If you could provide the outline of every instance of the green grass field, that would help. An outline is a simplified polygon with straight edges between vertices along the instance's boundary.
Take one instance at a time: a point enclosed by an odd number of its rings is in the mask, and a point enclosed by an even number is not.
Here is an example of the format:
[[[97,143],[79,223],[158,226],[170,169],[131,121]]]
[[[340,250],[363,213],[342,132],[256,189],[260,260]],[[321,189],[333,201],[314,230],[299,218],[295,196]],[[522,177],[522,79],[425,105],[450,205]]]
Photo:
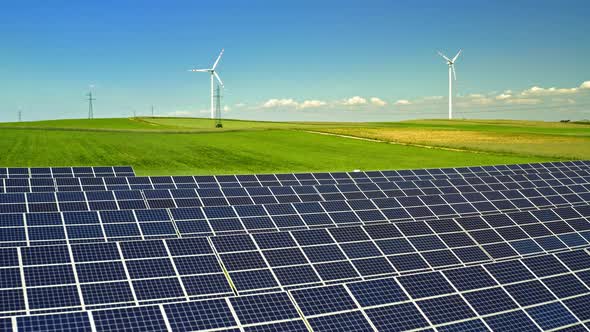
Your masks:
[[[583,124],[573,124],[509,121],[455,121],[431,120],[384,123],[290,123],[225,120],[223,130],[215,129],[212,120],[184,118],[133,118],[127,119],[64,120],[12,123],[0,123],[0,165],[4,167],[27,166],[94,165],[132,165],[140,175],[175,174],[214,174],[328,171],[417,168],[516,163],[576,159],[590,159],[590,126]],[[336,136],[342,135],[379,140],[379,142]]]

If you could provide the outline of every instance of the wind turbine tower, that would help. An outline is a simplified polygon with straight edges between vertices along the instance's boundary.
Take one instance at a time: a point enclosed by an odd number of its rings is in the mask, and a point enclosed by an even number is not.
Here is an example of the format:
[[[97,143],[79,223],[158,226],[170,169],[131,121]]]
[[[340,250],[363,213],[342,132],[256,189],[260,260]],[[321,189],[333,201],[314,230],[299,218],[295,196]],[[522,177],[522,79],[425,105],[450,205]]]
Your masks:
[[[214,76],[222,87],[224,86],[222,81],[216,71],[217,66],[224,52],[224,49],[222,49],[218,57],[211,68],[207,69],[192,69],[188,71],[193,72],[206,72],[210,73],[210,83],[211,87],[210,96],[210,115],[211,119],[215,119],[215,113],[214,92],[215,94],[214,87]]]
[[[22,122],[22,110],[20,107],[18,110],[18,122]]]
[[[449,96],[448,100],[449,104],[449,119],[452,119],[452,83],[453,79],[456,80],[456,75],[454,65],[462,50],[458,50],[460,51],[451,59],[450,59],[442,53],[439,50],[438,54],[445,59],[446,62],[448,66],[449,74]]]

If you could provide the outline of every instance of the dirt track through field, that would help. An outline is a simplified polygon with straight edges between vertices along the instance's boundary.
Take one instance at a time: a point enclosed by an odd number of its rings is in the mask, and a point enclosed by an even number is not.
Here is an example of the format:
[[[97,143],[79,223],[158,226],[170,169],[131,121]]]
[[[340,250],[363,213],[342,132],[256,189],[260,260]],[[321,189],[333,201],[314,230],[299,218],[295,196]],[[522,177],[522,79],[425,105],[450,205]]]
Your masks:
[[[306,130],[305,132],[316,134],[346,138],[367,141],[379,143],[382,143],[398,145],[418,147],[422,148],[444,150],[449,151],[466,152],[486,154],[497,154],[497,153],[482,151],[466,149],[461,149],[444,147],[428,145],[419,144],[411,143],[407,143],[391,141],[387,141],[375,139],[347,135],[331,133],[314,131],[310,131]]]

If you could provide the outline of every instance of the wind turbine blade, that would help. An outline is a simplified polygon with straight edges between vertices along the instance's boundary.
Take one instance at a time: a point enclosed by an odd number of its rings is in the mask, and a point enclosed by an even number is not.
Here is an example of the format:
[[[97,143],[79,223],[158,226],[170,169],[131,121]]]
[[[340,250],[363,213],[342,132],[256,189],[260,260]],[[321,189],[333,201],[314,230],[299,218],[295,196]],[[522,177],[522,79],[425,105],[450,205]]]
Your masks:
[[[214,75],[218,81],[221,85],[223,87],[224,85],[222,81],[217,73],[218,72],[213,72]]]
[[[222,49],[212,68],[213,69],[215,69],[218,64],[218,63],[220,60],[224,52],[224,49]]]
[[[454,80],[456,80],[456,76],[455,69],[454,65],[451,65],[452,70],[454,78]]]
[[[462,50],[459,50],[459,51],[452,60],[453,64],[462,52]]]
[[[208,69],[191,69],[188,71],[193,72],[209,72],[212,70]]]
[[[439,51],[436,52],[448,62],[452,62],[451,61],[449,58]]]

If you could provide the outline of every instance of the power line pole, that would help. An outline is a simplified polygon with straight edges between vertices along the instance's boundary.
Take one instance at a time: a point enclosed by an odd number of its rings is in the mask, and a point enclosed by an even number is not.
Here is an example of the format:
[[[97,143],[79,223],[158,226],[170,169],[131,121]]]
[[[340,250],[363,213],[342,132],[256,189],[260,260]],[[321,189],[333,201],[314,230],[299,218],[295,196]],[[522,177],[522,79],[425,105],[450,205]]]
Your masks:
[[[93,119],[93,101],[97,99],[93,98],[92,91],[89,91],[88,95],[87,93],[89,105],[88,115],[88,119]]]

